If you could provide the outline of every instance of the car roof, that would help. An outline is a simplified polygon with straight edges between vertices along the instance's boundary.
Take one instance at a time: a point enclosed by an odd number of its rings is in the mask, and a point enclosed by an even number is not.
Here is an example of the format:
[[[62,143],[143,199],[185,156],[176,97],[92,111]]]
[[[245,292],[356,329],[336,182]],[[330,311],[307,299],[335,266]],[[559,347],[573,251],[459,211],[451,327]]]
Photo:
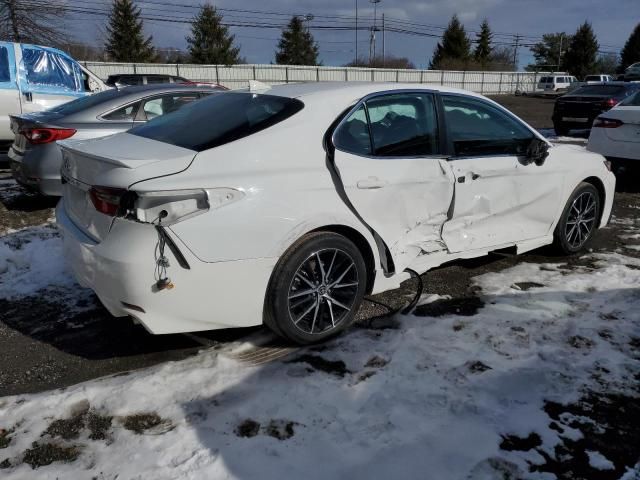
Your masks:
[[[415,90],[433,91],[444,93],[456,93],[480,97],[480,94],[461,89],[431,84],[401,83],[390,82],[386,83],[360,82],[312,82],[308,83],[298,83],[275,85],[268,89],[255,91],[259,93],[305,100],[324,99],[328,95],[332,95],[332,100],[341,101],[348,101],[352,99],[358,99],[371,94],[388,91]]]
[[[116,74],[112,74],[107,78],[133,77],[168,77],[183,78],[177,75],[173,74],[166,73],[168,74],[146,73],[120,73]]]

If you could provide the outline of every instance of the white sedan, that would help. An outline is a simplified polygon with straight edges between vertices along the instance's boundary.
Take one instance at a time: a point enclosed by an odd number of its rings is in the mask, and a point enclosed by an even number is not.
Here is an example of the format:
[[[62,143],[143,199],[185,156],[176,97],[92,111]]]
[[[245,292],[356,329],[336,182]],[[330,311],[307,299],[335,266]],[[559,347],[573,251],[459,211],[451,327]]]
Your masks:
[[[613,108],[595,119],[589,137],[587,149],[603,155],[613,162],[614,167],[625,167],[640,161],[640,92],[628,97]]]
[[[57,221],[64,234],[65,253],[79,283],[92,288],[112,315],[135,317],[152,333],[168,333],[265,324],[284,337],[302,344],[320,341],[345,329],[352,321],[364,295],[394,288],[409,277],[409,269],[421,273],[451,260],[481,256],[508,247],[519,253],[552,243],[568,255],[584,248],[597,228],[605,226],[611,213],[615,179],[603,157],[571,145],[552,146],[534,129],[491,100],[467,91],[415,84],[315,83],[262,87],[257,91],[233,91],[208,98],[121,134],[95,140],[62,142],[64,196],[57,208]]]

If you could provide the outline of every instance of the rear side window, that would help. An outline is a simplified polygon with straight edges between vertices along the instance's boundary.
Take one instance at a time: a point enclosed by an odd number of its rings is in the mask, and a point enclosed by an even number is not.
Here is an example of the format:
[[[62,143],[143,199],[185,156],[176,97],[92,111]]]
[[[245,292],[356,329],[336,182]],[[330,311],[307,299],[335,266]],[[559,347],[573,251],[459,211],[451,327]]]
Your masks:
[[[492,105],[480,100],[458,96],[443,96],[444,106],[448,132],[453,143],[455,155],[462,156],[524,155],[527,148],[534,136],[530,130],[516,119]]]
[[[123,94],[116,89],[112,89],[87,96],[82,97],[77,99],[54,107],[48,110],[65,115],[70,115],[101,104],[119,96]]]
[[[6,47],[0,47],[0,82],[9,82],[11,79],[10,72],[10,68],[8,55],[8,51]]]
[[[340,150],[358,155],[370,155],[372,151],[371,142],[365,106],[360,104],[360,107],[345,120],[335,132],[333,142],[335,147]]]
[[[22,61],[26,79],[29,84],[51,87],[59,87],[71,90],[78,91],[82,90],[79,79],[77,78],[72,61],[54,52],[40,49],[26,47],[22,47]]]
[[[128,133],[197,151],[207,150],[251,135],[285,120],[304,108],[304,104],[299,100],[291,98],[242,92],[225,92],[210,96],[167,115],[160,116],[144,125],[132,129]]]
[[[143,106],[144,120],[150,120],[159,116],[171,113],[199,99],[198,93],[186,93],[177,95],[179,94],[166,95],[151,99],[145,101]]]
[[[129,121],[133,121],[136,116],[137,111],[141,102],[135,102],[137,103],[130,104],[115,110],[101,117],[105,120],[125,122]]]
[[[636,92],[636,93],[631,95],[621,102],[620,103],[619,105],[624,106],[640,106],[640,92]]]
[[[147,76],[146,79],[146,83],[149,84],[159,84],[170,83],[170,77],[166,76]]]

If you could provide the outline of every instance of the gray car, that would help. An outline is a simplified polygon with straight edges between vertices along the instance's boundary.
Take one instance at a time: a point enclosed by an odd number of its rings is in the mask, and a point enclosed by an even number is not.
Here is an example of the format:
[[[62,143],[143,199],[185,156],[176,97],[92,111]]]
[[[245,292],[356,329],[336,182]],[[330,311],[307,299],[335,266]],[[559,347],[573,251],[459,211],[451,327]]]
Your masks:
[[[81,140],[100,137],[122,132],[161,115],[174,111],[191,102],[223,89],[223,87],[192,85],[164,84],[160,85],[132,86],[120,90],[114,89],[81,98],[45,111],[17,116],[11,116],[11,127],[15,135],[15,140],[9,152],[11,168],[14,177],[22,186],[45,195],[61,196],[61,184],[60,171],[62,160],[61,152],[55,141],[70,138]]]

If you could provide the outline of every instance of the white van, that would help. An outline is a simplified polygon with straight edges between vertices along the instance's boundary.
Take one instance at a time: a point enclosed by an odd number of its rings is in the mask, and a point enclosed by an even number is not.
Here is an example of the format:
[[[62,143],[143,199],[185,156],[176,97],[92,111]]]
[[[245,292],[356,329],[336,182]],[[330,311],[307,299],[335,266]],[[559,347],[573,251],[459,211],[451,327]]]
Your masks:
[[[578,82],[577,78],[573,76],[565,75],[554,75],[552,76],[545,76],[541,77],[538,84],[537,89],[547,92],[559,92],[568,90],[572,84]]]
[[[88,94],[108,89],[105,83],[65,53],[53,48],[8,42],[0,42],[0,155],[6,154],[13,141],[14,135],[10,127],[9,115],[40,111]]]

